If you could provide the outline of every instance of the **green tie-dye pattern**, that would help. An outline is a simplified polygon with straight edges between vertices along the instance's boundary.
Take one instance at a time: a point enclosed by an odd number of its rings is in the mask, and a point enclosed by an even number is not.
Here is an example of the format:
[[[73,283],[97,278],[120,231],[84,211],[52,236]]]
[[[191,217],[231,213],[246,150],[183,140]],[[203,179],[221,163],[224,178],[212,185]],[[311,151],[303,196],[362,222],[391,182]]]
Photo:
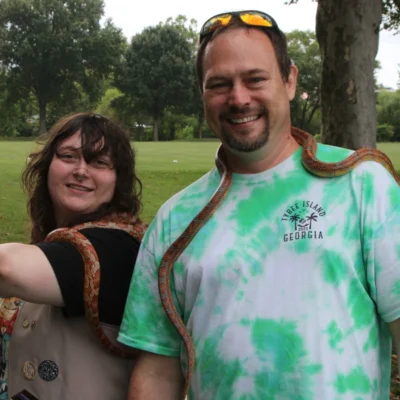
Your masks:
[[[164,320],[165,312],[160,303],[158,303],[158,307],[149,312],[151,306],[149,302],[144,301],[148,296],[148,283],[151,278],[146,276],[141,272],[136,272],[132,283],[131,290],[142,300],[138,302],[132,307],[128,305],[125,309],[124,317],[121,328],[125,331],[135,331],[139,337],[146,336],[147,332],[148,326],[152,326],[160,332],[163,332],[163,346],[170,349],[175,347],[176,339],[180,340],[175,328],[169,321]],[[173,278],[172,280],[172,286],[174,285]],[[177,304],[176,297],[174,302]],[[147,281],[147,285],[143,283]]]
[[[323,332],[328,334],[329,338],[329,344],[331,348],[341,353],[344,351],[343,347],[338,347],[345,337],[345,336],[341,330],[340,330],[336,321],[332,321],[329,325],[327,329],[323,331]]]
[[[186,229],[189,223],[201,210],[206,205],[205,199],[210,199],[218,184],[216,180],[212,179],[206,187],[201,186],[195,191],[189,191],[184,193],[174,209],[174,216],[171,228],[171,236],[175,239]],[[206,248],[214,238],[214,233],[218,226],[216,219],[211,218],[204,227],[202,227],[196,236],[195,245],[193,243],[189,244],[191,256],[198,261],[201,259],[204,253],[204,248]],[[184,224],[182,224],[182,221],[190,221]]]
[[[196,261],[200,261],[204,254],[204,250],[209,246],[211,242],[216,240],[215,235],[214,235],[218,228],[218,224],[216,219],[211,218],[204,227],[203,226],[197,234],[195,240],[189,244],[190,249],[188,249],[191,255]]]
[[[390,201],[391,208],[395,209],[400,203],[400,190],[398,186],[394,181],[393,184],[393,185],[389,187],[388,194]]]
[[[148,228],[144,236],[142,241],[142,245],[147,248],[149,243],[149,240],[152,236],[154,230],[155,232],[156,225],[156,221],[157,220],[153,219]],[[162,230],[160,230],[158,239],[161,240],[163,239],[162,234]],[[160,243],[162,243],[161,241]]]
[[[351,313],[353,320],[355,329],[362,329],[367,327],[376,322],[376,315],[374,305],[371,299],[359,281],[354,279],[350,282],[348,292],[347,305]]]
[[[371,384],[370,380],[362,368],[359,366],[354,369],[347,375],[343,374],[338,375],[334,385],[337,391],[341,394],[349,392],[353,392],[365,394],[369,393],[371,390]]]
[[[368,341],[364,344],[363,349],[365,353],[378,347],[379,339],[379,331],[378,326],[375,324],[371,326],[368,336]]]
[[[392,288],[392,289],[391,293],[396,296],[400,296],[400,281],[396,281],[398,282],[395,282]]]
[[[238,263],[238,259],[235,257],[239,254],[235,250],[231,250],[226,253],[226,256],[222,263],[219,264],[216,268],[216,273],[219,281],[222,285],[227,286],[232,288],[236,288],[239,282],[243,280],[242,272]],[[226,271],[229,268],[229,273],[227,276]]]
[[[219,315],[223,314],[223,310],[224,311],[222,307],[220,306],[216,306],[213,311],[213,315]]]
[[[295,251],[298,254],[304,254],[309,252],[311,247],[311,243],[310,241],[302,240],[300,241],[296,241],[294,245]]]
[[[337,230],[337,226],[332,226],[327,230],[327,234],[325,234],[329,237],[334,236],[336,234]]]
[[[306,193],[311,181],[304,179],[304,170],[294,171],[291,176],[285,179],[284,183],[279,185],[279,190],[273,187],[266,186],[264,183],[257,185],[250,193],[248,198],[237,202],[236,210],[232,214],[230,218],[236,222],[242,234],[251,233],[261,222],[266,223],[266,217],[274,215],[278,212],[280,214],[291,200],[293,193],[300,197],[302,193]],[[274,182],[279,181],[279,175]]]
[[[247,376],[242,360],[238,359],[230,361],[225,360],[219,349],[226,327],[220,327],[214,331],[202,342],[195,341],[195,347],[201,349],[201,359],[200,384],[202,389],[203,397],[207,399],[223,400],[228,399],[235,399],[235,389],[234,385],[238,377]],[[215,373],[216,366],[222,373]]]
[[[376,189],[374,183],[375,183],[375,179],[374,175],[370,172],[365,172],[364,174],[363,189],[364,190],[363,194],[363,198],[365,202],[364,206],[366,207],[370,206],[371,208],[374,204],[376,196],[375,191]]]
[[[240,301],[244,299],[245,294],[243,290],[241,290],[237,293],[236,297],[236,301]]]
[[[317,158],[324,161],[325,162],[338,162],[342,161],[351,154],[354,152],[351,150],[338,147],[329,146],[322,144],[318,144],[317,151]]]
[[[323,278],[326,282],[335,286],[339,286],[341,282],[347,278],[349,274],[347,264],[346,262],[340,254],[331,250],[324,252],[319,258],[318,262],[322,267]]]
[[[314,399],[313,395],[314,375],[319,373],[322,369],[322,365],[310,364],[306,364],[308,355],[302,338],[297,332],[296,323],[291,321],[279,321],[263,319],[257,319],[253,321],[243,319],[242,324],[251,328],[251,339],[257,356],[266,366],[259,372],[255,375],[255,383],[257,398],[261,399],[272,400],[278,397],[284,399]],[[299,373],[302,377],[301,381],[294,378]]]

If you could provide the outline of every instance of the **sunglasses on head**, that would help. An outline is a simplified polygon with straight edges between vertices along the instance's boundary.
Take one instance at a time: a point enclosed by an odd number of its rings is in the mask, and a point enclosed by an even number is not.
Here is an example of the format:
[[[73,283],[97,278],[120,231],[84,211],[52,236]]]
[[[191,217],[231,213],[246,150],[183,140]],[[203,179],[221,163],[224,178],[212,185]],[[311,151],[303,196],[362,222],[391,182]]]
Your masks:
[[[200,44],[205,37],[220,28],[227,26],[231,21],[233,17],[239,18],[245,25],[251,26],[274,29],[279,33],[281,33],[279,29],[277,24],[273,18],[267,14],[259,11],[253,10],[248,10],[244,11],[240,11],[224,13],[214,16],[207,20],[202,27],[200,33]]]

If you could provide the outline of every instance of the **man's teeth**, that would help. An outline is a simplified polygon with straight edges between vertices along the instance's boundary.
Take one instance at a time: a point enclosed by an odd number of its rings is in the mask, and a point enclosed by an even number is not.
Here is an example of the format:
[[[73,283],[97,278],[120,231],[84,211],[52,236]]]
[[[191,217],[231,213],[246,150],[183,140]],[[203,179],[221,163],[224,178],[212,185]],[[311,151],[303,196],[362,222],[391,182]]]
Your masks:
[[[248,117],[240,119],[230,119],[231,122],[235,124],[245,123],[248,122],[258,119],[258,116],[250,116],[252,117]]]
[[[76,186],[71,184],[69,185],[67,186],[69,187],[77,190],[86,191],[88,192],[92,190],[90,189],[79,186]]]

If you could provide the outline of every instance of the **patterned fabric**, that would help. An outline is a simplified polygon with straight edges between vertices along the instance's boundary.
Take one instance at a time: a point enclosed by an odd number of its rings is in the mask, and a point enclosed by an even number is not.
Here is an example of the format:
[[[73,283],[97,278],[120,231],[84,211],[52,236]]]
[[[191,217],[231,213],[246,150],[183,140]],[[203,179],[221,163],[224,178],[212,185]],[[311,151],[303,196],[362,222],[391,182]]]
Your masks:
[[[9,348],[15,322],[17,318],[19,310],[24,302],[16,297],[10,298],[0,298],[0,400],[8,400],[8,364]]]
[[[383,399],[389,396],[390,355],[391,343],[386,324],[400,317],[400,189],[388,172],[375,162],[364,162],[347,175],[336,178],[319,178],[308,173],[301,165],[299,149],[293,156],[274,168],[259,174],[247,175],[234,174],[232,186],[227,197],[210,220],[200,231],[175,264],[171,282],[176,305],[193,337],[196,348],[196,366],[188,399],[303,399]],[[167,356],[181,356],[183,372],[186,361],[180,338],[168,320],[160,302],[157,285],[158,266],[164,253],[211,197],[219,183],[219,174],[215,169],[169,200],[161,209],[147,231],[137,260],[119,339],[127,345]],[[347,157],[351,151],[319,144],[317,156],[324,162],[337,162]]]

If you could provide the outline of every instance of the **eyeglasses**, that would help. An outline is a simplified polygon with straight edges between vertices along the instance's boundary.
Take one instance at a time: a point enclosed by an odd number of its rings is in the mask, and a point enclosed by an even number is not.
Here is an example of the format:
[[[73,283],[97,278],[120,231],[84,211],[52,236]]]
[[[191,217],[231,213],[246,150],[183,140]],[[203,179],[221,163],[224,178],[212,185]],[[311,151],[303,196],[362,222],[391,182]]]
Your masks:
[[[279,29],[277,24],[273,18],[267,14],[259,11],[253,10],[247,10],[245,11],[241,11],[225,13],[219,14],[210,18],[210,19],[206,21],[201,29],[200,34],[200,44],[204,39],[205,37],[220,28],[229,25],[233,17],[237,17],[245,24],[249,26],[261,27],[266,28],[274,29],[280,34],[282,34]]]

